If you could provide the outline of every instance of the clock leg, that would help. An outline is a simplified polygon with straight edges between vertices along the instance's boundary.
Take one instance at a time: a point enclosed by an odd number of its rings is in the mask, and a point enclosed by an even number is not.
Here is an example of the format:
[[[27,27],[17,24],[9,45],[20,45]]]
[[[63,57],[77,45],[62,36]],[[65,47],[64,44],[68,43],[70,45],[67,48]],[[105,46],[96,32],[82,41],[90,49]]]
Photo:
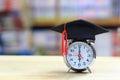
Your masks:
[[[67,72],[70,72],[71,68],[72,67],[70,67]]]
[[[88,66],[87,69],[91,74],[92,72]]]

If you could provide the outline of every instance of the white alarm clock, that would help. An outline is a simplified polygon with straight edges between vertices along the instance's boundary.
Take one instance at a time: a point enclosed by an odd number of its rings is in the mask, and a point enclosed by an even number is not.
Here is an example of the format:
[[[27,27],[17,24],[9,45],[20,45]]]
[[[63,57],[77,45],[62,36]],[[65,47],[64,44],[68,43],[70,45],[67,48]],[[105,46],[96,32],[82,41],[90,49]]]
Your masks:
[[[92,63],[96,57],[96,54],[94,49],[90,43],[79,41],[75,42],[74,42],[69,45],[68,49],[68,53],[65,57],[64,55],[64,59],[66,64],[69,68],[68,73],[71,69],[78,72],[81,72],[87,70],[91,73],[91,69],[90,71],[89,67]]]

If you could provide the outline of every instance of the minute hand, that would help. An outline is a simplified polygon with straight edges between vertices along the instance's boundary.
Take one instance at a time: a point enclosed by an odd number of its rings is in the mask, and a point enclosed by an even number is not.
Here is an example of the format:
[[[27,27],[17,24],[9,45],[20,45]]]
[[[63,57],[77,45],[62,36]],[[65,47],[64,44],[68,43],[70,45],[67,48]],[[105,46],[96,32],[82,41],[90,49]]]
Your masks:
[[[79,56],[81,52],[80,48],[81,48],[79,44],[79,52],[78,50]]]
[[[78,50],[79,56],[78,54],[79,60],[83,58],[81,54],[81,49],[80,51],[81,46],[79,44],[79,52]]]
[[[79,48],[78,53],[79,63],[81,59],[80,56],[81,55],[80,52],[81,52],[80,49],[80,45],[78,45]]]

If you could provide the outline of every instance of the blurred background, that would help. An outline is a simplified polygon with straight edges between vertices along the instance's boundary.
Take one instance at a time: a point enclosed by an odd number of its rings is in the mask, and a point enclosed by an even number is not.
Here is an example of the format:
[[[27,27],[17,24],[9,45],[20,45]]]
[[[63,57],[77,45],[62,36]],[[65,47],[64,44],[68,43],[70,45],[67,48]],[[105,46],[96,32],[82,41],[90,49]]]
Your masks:
[[[81,19],[87,20],[94,23],[102,26],[110,30],[110,32],[98,35],[97,34],[95,44],[94,46],[97,52],[98,57],[99,56],[120,56],[120,0],[0,0],[0,55],[60,55],[61,53],[61,36],[60,34],[53,31],[49,30],[50,28],[65,22]]]

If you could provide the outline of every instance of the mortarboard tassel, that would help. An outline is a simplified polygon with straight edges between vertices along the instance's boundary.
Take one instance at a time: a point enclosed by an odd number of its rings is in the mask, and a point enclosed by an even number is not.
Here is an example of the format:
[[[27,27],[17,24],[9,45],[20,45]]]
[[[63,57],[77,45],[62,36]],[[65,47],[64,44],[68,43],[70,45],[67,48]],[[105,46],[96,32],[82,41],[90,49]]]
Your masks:
[[[62,33],[62,56],[69,54],[68,53],[68,49],[67,51],[68,45],[68,35],[66,29],[66,22],[64,25],[64,31]]]

